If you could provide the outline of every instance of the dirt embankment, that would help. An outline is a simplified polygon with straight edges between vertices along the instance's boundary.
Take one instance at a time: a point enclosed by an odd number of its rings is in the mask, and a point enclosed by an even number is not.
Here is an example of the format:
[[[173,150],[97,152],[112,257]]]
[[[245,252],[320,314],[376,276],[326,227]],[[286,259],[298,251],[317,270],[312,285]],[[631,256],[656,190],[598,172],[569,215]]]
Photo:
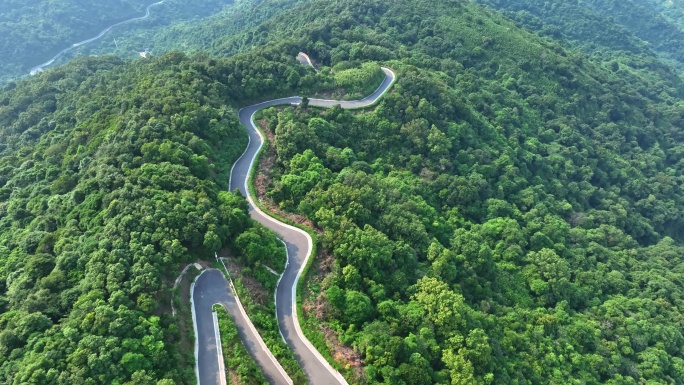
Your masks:
[[[266,195],[268,190],[273,184],[273,170],[276,160],[276,151],[274,145],[275,136],[265,119],[261,119],[257,123],[268,139],[268,144],[264,149],[260,157],[257,172],[255,176],[254,183],[258,200],[268,211],[287,219],[294,223],[300,224],[312,229],[320,234],[321,229],[315,227],[310,220],[300,215],[286,212],[281,210],[279,205]]]

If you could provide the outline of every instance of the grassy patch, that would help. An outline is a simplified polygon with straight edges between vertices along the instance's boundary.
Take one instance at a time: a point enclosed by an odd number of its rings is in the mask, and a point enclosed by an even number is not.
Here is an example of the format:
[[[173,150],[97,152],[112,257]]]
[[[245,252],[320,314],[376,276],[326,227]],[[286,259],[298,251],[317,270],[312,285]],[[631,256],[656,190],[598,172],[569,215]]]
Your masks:
[[[176,310],[176,324],[179,337],[180,367],[186,368],[186,372],[184,379],[187,383],[196,384],[197,380],[194,371],[195,360],[194,353],[194,346],[195,338],[190,300],[190,288],[192,283],[201,272],[194,267],[190,267],[177,287],[173,289],[172,294],[173,303]]]
[[[275,316],[275,302],[273,296],[264,304],[258,304],[250,297],[250,291],[246,289],[242,282],[242,278],[238,278],[233,281],[241,301],[250,319],[259,332],[266,345],[291,378],[295,384],[301,384],[306,383],[306,378],[301,368],[297,362],[292,351],[289,347],[283,340],[280,334],[277,320]],[[271,276],[277,281],[277,277],[271,274]]]
[[[378,63],[372,62],[365,62],[360,67],[346,68],[341,63],[333,68],[336,88],[337,87],[345,90],[345,99],[360,99],[372,93],[382,81],[385,75]]]
[[[213,309],[217,314],[225,367],[228,373],[227,380],[229,384],[240,384],[249,385],[268,384],[264,375],[261,369],[254,361],[242,343],[235,324],[223,306],[218,305],[214,305]]]

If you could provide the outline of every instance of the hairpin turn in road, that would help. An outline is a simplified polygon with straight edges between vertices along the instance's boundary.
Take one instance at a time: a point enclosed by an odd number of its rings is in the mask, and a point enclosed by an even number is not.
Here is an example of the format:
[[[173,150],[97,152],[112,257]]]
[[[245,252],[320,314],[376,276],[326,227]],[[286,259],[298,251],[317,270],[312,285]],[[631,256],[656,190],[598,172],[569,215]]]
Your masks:
[[[347,384],[342,375],[330,365],[305,337],[298,322],[296,310],[296,291],[297,283],[312,253],[312,240],[306,232],[273,218],[259,209],[249,193],[248,180],[251,170],[255,165],[256,157],[263,144],[263,137],[255,125],[253,118],[256,112],[261,109],[283,104],[299,105],[303,98],[296,96],[268,101],[243,108],[238,112],[240,121],[247,129],[249,137],[249,143],[245,151],[232,167],[229,185],[231,191],[238,189],[249,200],[249,209],[251,217],[266,227],[277,233],[285,243],[288,255],[288,263],[276,287],[276,310],[279,327],[283,337],[292,350],[307,377],[309,383],[317,385]],[[374,105],[391,87],[396,79],[396,75],[390,69],[382,67],[386,77],[375,92],[363,99],[354,101],[342,101],[318,99],[309,99],[309,106],[324,107],[328,108],[338,105],[346,109],[356,109]],[[204,363],[200,359],[198,372],[202,373]],[[211,341],[201,341],[198,336],[198,345],[211,343]],[[208,364],[206,370],[211,371],[216,365]],[[211,317],[211,314],[197,315],[197,317]],[[237,323],[251,321],[238,318]],[[208,373],[207,378],[217,378]],[[237,325],[247,329],[247,325]],[[218,280],[216,285],[223,285]],[[214,335],[211,333],[203,333],[207,335]],[[246,340],[246,344],[252,343]]]

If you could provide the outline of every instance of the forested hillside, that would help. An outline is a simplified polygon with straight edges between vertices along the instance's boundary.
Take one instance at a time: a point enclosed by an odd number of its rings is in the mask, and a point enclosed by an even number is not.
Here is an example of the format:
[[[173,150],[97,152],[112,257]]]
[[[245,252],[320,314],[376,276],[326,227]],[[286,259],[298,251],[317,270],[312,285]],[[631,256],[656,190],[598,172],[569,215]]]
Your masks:
[[[516,28],[512,23],[471,3],[458,1],[332,2],[316,1],[260,28],[261,42],[286,34],[298,39],[315,61],[328,66],[379,60],[398,70],[398,84],[374,111],[270,110],[261,117],[274,136],[277,164],[268,196],[288,210],[303,214],[324,230],[321,243],[336,259],[327,278],[313,280],[305,304],[362,357],[364,370],[350,370],[345,374],[355,382],[395,384],[448,383],[455,384],[684,383],[682,294],[683,211],[682,182],[682,91],[680,79],[652,57],[624,53],[609,60],[595,59]],[[644,70],[645,63],[654,63],[655,71]]]
[[[572,42],[590,52],[595,52],[604,56],[620,55],[623,50],[631,54],[652,55],[656,54],[681,71],[684,67],[684,27],[681,23],[682,7],[674,2],[665,2],[657,0],[623,0],[557,1],[553,2],[534,0],[517,1],[503,0],[477,0],[481,3],[503,11],[509,17],[527,28],[543,35]]]
[[[192,357],[192,351],[178,351],[178,325],[168,309],[170,286],[184,262],[213,257],[213,251],[233,246],[235,238],[252,227],[245,200],[226,191],[230,166],[246,147],[247,137],[233,109],[228,107],[275,94],[292,93],[288,75],[306,79],[307,71],[294,60],[298,48],[281,44],[265,50],[231,59],[192,58],[176,54],[129,64],[116,59],[81,59],[0,91],[0,350],[0,384],[149,384],[194,383],[193,365],[180,366],[181,355]],[[251,232],[236,248],[248,249],[262,241]]]
[[[170,51],[180,51],[191,54],[200,52],[217,56],[232,55],[246,50],[254,34],[243,33],[247,30],[255,30],[259,24],[275,17],[282,12],[288,9],[300,0],[241,0],[230,6],[225,7],[220,11],[203,18],[192,19],[170,20],[166,23],[155,24],[147,23],[142,24],[137,27],[132,25],[127,28],[123,28],[112,31],[111,37],[117,39],[118,47],[114,44],[113,40],[102,40],[78,49],[78,55],[94,55],[113,54],[124,57],[129,57],[137,51],[146,48],[150,49],[155,56]],[[240,36],[240,40],[230,40],[234,46],[229,53],[221,48],[222,42],[234,34]],[[172,12],[166,7],[158,9],[158,14],[162,17]]]
[[[684,3],[677,1],[663,0],[637,0],[641,5],[655,9],[664,17],[678,26],[680,30],[684,30],[684,24],[680,23],[684,20]]]
[[[0,65],[0,84],[17,77],[27,75],[32,67],[45,62],[61,50],[75,43],[95,36],[109,25],[145,14],[145,8],[156,1],[128,0],[101,1],[85,0],[63,0],[57,1],[35,0],[5,0],[0,5],[0,55],[3,59]],[[197,0],[190,2],[183,0],[165,0],[162,7],[157,7],[151,17],[143,22],[146,28],[167,25],[175,21],[183,20],[187,22],[198,16],[202,17],[210,15],[233,3],[232,0]],[[140,52],[146,48],[144,43],[134,49]],[[112,53],[114,47],[113,40],[108,39],[112,44],[112,49],[104,53]],[[136,27],[135,23],[119,29],[125,30],[130,27]],[[133,48],[127,46],[129,56]]]
[[[351,384],[684,384],[684,196],[684,104],[682,79],[658,55],[678,60],[676,45],[657,45],[620,22],[601,24],[609,17],[582,3],[526,1],[529,9],[503,15],[476,3],[459,0],[265,0],[259,5],[268,17],[253,10],[244,25],[226,26],[237,13],[223,12],[186,39],[189,48],[201,46],[218,57],[171,54],[133,63],[113,58],[82,59],[4,88],[0,99],[0,384],[159,384],[194,383],[193,367],[182,366],[178,327],[167,308],[169,285],[182,264],[222,247],[248,249],[234,240],[251,228],[244,199],[226,191],[229,168],[247,143],[234,108],[274,97],[311,94],[335,86],[360,93],[359,79],[372,79],[379,63],[393,68],[399,77],[394,87],[374,109],[355,111],[289,107],[264,111],[258,121],[273,133],[275,156],[266,195],[284,210],[308,217],[317,228],[325,264],[312,268],[304,294],[302,319],[328,333],[331,350],[346,345],[360,362],[340,362]],[[295,63],[294,56],[305,50],[321,68],[321,75]],[[487,0],[489,6],[508,6],[510,2]]]

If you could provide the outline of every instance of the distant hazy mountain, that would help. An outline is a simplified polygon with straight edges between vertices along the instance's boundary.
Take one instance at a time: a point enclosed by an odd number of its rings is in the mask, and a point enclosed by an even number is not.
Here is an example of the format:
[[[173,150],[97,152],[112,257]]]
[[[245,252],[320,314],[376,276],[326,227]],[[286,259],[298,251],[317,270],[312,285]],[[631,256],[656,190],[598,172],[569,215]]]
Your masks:
[[[106,1],[84,0],[7,0],[0,3],[0,84],[8,79],[27,74],[31,68],[48,60],[61,50],[77,42],[93,37],[108,26],[118,22],[143,15],[147,6],[159,0],[120,0]],[[215,13],[228,4],[232,4],[234,0],[200,0],[191,2],[180,0],[165,0],[163,6],[157,8],[152,16],[143,22],[145,28],[171,23],[175,20],[191,20],[198,16],[204,16]],[[138,26],[131,24],[119,29],[125,29]],[[141,46],[135,49],[142,51],[147,47]]]
[[[142,41],[155,53],[148,59],[126,60],[114,56],[78,58],[33,77],[6,85],[0,92],[0,385],[61,385],[84,384],[161,385],[194,384],[191,316],[171,316],[172,282],[184,264],[201,259],[211,262],[217,249],[231,255],[252,287],[264,288],[254,305],[266,309],[254,322],[280,340],[271,309],[276,277],[263,267],[276,268],[277,240],[249,220],[245,198],[226,191],[230,169],[248,141],[235,112],[249,103],[292,95],[343,94],[372,90],[381,64],[397,73],[395,86],[372,108],[355,111],[286,106],[261,111],[255,118],[271,140],[263,170],[255,172],[263,204],[316,229],[318,254],[300,284],[302,329],[352,384],[381,385],[602,384],[684,384],[684,86],[680,75],[681,43],[677,4],[646,1],[573,1],[445,0],[250,0],[209,16],[185,20],[196,2],[168,2],[177,11],[167,24],[116,32],[119,49],[110,40],[78,53],[132,55]],[[141,12],[139,5],[121,4],[117,17],[100,13],[104,24]],[[299,51],[308,53],[319,72],[295,61]],[[79,39],[73,28],[63,27],[65,39]],[[35,42],[44,32],[26,29]],[[243,367],[230,375],[249,377]]]
[[[583,47],[590,52],[600,52],[605,55],[621,51],[644,54],[655,53],[680,70],[684,69],[684,25],[681,20],[684,15],[681,2],[653,0],[586,0],[582,1],[504,0],[478,0],[482,3],[503,11],[509,17],[519,22],[527,28],[545,35],[570,41]]]

